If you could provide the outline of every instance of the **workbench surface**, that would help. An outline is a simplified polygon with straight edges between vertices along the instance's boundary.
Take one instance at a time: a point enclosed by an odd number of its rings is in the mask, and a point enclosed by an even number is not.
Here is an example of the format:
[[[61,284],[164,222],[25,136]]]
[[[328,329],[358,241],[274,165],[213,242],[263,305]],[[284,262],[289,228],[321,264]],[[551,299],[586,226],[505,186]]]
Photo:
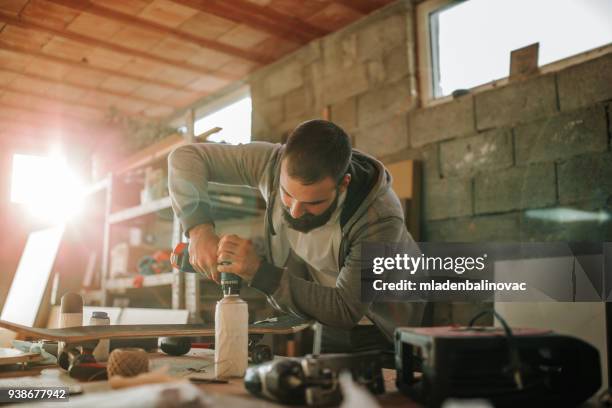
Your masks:
[[[45,384],[49,386],[70,386],[81,385],[84,395],[90,395],[97,392],[104,392],[107,396],[111,386],[105,381],[82,383],[69,377],[66,372],[54,366],[33,366],[25,369],[20,369],[16,367],[3,367],[0,371],[0,389],[7,384],[18,384],[24,386],[41,386]],[[231,379],[226,383],[193,383],[205,392],[215,396],[221,406],[239,406],[259,408],[282,405],[254,397],[246,390],[242,379]],[[152,370],[163,365],[169,366],[172,374],[177,376],[186,375],[186,366],[198,371],[201,378],[212,378],[214,374],[212,350],[194,350],[187,355],[180,357],[168,356],[162,353],[150,353],[150,365]],[[419,406],[400,393],[395,386],[395,370],[383,369],[386,393],[376,398],[383,407],[415,407]]]

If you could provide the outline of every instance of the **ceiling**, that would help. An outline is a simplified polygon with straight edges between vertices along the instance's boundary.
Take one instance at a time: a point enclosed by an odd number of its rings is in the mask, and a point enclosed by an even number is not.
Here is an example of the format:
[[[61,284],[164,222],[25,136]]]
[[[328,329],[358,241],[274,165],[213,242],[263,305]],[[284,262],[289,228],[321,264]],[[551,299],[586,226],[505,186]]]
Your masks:
[[[0,0],[0,139],[37,137],[59,133],[74,140],[103,137],[110,131],[109,112],[113,111],[138,120],[161,119],[216,91],[313,40],[343,27],[393,0]]]

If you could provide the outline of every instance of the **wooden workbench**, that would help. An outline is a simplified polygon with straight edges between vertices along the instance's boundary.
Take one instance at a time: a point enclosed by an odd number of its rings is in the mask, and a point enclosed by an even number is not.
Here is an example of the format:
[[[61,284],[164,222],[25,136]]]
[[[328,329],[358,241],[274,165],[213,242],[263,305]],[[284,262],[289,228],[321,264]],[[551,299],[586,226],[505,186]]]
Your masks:
[[[68,386],[81,385],[84,394],[89,394],[97,392],[109,393],[110,387],[106,381],[102,381],[86,383],[81,383],[69,377],[66,372],[54,366],[33,366],[26,369],[4,367],[0,369],[0,388],[4,380],[9,380],[14,384],[23,382],[23,386],[34,385],[42,386],[41,382],[49,381],[49,385],[58,386]],[[207,383],[193,383],[205,392],[215,396],[221,406],[264,408],[273,406],[278,407],[283,405],[254,397],[245,390],[243,379],[230,379],[228,383],[223,384]],[[214,375],[212,350],[199,350],[195,349],[186,356],[180,357],[174,357],[159,353],[150,354],[150,363],[151,369],[164,365],[168,365],[174,374],[180,376],[179,371],[184,367],[189,366],[199,369],[205,378]],[[415,407],[419,406],[397,391],[395,384],[395,370],[388,370],[383,370],[386,393],[376,398],[383,407]]]

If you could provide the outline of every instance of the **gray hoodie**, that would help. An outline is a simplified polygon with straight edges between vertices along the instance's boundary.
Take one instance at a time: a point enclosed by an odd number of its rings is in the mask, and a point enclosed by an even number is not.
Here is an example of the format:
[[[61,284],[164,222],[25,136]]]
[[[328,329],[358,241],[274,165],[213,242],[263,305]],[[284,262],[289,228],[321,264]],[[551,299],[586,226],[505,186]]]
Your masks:
[[[400,302],[373,302],[365,303],[361,301],[361,269],[367,266],[360,252],[363,242],[380,243],[399,243],[414,253],[419,253],[418,247],[406,229],[401,204],[391,188],[391,176],[379,161],[354,149],[349,170],[352,176],[340,218],[342,236],[338,262],[340,268],[335,287],[325,287],[313,281],[304,261],[291,252],[284,265],[274,265],[272,253],[280,247],[272,221],[272,212],[279,189],[280,163],[284,147],[279,144],[255,142],[239,146],[202,143],[180,146],[169,155],[169,188],[173,208],[187,233],[194,226],[204,223],[213,223],[207,189],[208,182],[248,186],[259,189],[266,202],[265,226],[266,258],[249,284],[266,294],[271,305],[279,310],[316,319],[323,324],[344,329],[351,329],[366,315],[392,341],[394,328],[401,326],[419,326],[423,324],[424,304]]]

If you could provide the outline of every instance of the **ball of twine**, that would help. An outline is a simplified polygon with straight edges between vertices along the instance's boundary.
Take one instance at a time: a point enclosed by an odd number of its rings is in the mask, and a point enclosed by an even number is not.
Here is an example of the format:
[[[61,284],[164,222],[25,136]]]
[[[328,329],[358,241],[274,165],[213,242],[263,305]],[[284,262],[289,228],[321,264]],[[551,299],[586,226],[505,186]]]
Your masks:
[[[125,377],[133,377],[144,372],[148,372],[149,364],[147,353],[143,349],[137,348],[124,348],[122,349],[116,349],[112,351],[108,359],[107,366],[107,372],[109,379],[113,376],[118,375]]]

